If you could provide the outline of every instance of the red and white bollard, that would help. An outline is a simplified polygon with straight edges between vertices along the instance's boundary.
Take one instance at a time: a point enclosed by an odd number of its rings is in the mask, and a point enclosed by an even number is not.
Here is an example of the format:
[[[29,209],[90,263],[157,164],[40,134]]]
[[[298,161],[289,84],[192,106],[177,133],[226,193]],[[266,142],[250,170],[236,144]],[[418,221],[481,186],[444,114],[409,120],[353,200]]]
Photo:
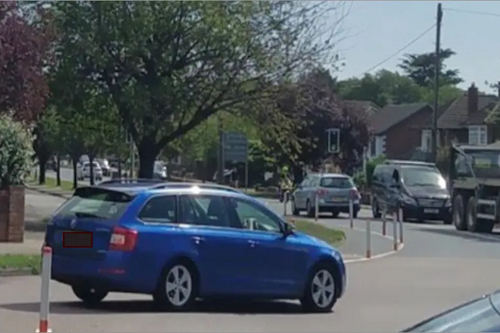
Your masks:
[[[49,327],[49,315],[50,293],[51,268],[52,260],[52,250],[49,246],[44,246],[42,250],[42,262],[41,285],[40,310],[39,315],[39,324],[38,328],[35,332],[44,333],[51,332],[51,329]]]
[[[354,209],[354,201],[351,197],[349,201],[349,212],[350,224],[350,228],[353,229],[354,227],[353,221]]]
[[[399,240],[400,244],[402,244],[404,243],[403,234],[403,210],[401,209],[399,209],[398,214],[399,212],[398,217],[399,229],[400,233],[399,236]]]
[[[371,258],[371,221],[370,219],[366,219],[366,257],[367,259]]]
[[[385,236],[386,236],[386,230],[387,214],[385,208],[382,212],[382,235]]]
[[[315,221],[318,221],[319,213],[319,196],[317,192],[315,195]]]
[[[392,215],[393,233],[393,250],[396,251],[398,250],[398,211],[394,211]]]

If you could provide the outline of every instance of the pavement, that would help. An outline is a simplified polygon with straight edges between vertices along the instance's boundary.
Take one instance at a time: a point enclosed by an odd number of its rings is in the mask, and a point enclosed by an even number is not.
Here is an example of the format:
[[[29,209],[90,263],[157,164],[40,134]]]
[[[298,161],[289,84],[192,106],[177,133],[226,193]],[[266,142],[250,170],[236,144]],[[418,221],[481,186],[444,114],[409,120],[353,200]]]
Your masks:
[[[453,227],[435,223],[404,223],[405,246],[400,252],[382,259],[347,265],[348,282],[346,294],[337,304],[332,314],[302,314],[297,302],[231,303],[201,303],[194,312],[186,313],[157,313],[153,308],[149,296],[118,294],[111,294],[98,309],[92,310],[83,309],[68,287],[51,282],[51,310],[50,325],[53,331],[78,332],[255,332],[375,332],[399,331],[421,320],[453,306],[497,289],[499,285],[500,267],[500,236],[498,232],[486,235],[455,231]],[[4,330],[10,332],[24,332],[35,329],[38,319],[40,278],[36,277],[0,278],[0,322]],[[364,236],[362,231],[350,230],[348,220],[342,217],[337,219],[321,218],[320,223],[343,228],[348,232],[347,237],[353,240],[356,234]],[[363,230],[368,211],[362,210],[360,218],[354,221],[355,227]],[[373,235],[373,246],[385,251],[390,247],[391,241],[377,245]],[[283,212],[283,206],[276,201],[269,200],[268,204],[279,212]],[[381,232],[382,222],[372,222],[372,231]],[[346,242],[343,252],[351,252],[350,245]],[[44,205],[52,200],[44,196]]]

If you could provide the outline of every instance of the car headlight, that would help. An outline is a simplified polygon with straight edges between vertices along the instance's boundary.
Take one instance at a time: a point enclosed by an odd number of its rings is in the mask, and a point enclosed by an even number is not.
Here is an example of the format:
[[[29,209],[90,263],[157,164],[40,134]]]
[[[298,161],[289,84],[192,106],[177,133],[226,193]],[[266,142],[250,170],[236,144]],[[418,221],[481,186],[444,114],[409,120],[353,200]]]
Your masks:
[[[415,199],[407,195],[403,195],[402,198],[402,202],[409,205],[416,205],[417,203]]]

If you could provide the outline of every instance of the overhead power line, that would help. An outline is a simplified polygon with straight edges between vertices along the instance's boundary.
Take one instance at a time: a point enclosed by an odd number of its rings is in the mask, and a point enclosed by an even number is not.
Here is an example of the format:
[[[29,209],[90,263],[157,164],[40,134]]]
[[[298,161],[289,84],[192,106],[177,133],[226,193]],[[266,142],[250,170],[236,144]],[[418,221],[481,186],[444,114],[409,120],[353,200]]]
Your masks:
[[[379,62],[362,73],[361,75],[368,73],[378,67],[395,57],[415,43],[421,39],[431,31],[436,25],[437,24],[434,24],[431,26],[416,37],[392,54],[386,58]]]
[[[443,10],[445,11],[452,12],[470,14],[484,16],[496,17],[500,18],[500,13],[493,13],[480,11],[468,10],[459,9],[449,8],[444,8]]]

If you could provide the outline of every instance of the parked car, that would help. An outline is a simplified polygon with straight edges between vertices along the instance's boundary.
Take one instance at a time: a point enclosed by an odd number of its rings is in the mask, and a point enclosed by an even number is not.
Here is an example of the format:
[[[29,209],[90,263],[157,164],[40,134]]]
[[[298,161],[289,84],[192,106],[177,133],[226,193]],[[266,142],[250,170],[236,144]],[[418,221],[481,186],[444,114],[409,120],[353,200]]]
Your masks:
[[[79,187],[72,197],[59,208],[48,223],[44,244],[53,248],[52,279],[71,286],[75,295],[90,306],[102,301],[109,292],[122,292],[150,294],[161,308],[179,311],[191,308],[196,298],[209,298],[213,296],[236,296],[269,299],[300,299],[305,310],[313,312],[328,312],[344,293],[346,285],[346,268],[340,252],[324,242],[297,231],[262,202],[240,192],[212,185],[197,184],[193,186],[151,180],[123,181],[104,181],[99,186]],[[92,247],[86,248],[63,247],[63,233],[68,231],[93,232]]]
[[[88,162],[83,162],[83,163],[80,168],[77,169],[77,176],[78,180],[83,180],[87,178],[91,179],[90,178],[90,162],[86,161]],[[94,161],[92,165],[93,165],[93,169],[94,177],[97,181],[101,181],[103,178],[103,173],[101,168],[98,162]]]
[[[318,208],[319,212],[331,212],[334,217],[338,216],[340,212],[349,213],[349,204],[350,198],[353,198],[353,216],[356,217],[360,209],[360,195],[353,181],[348,175],[331,173],[313,173],[308,175],[304,180],[295,190],[292,194],[292,210],[294,215],[299,215],[301,211],[305,210],[308,216],[314,216],[315,210],[315,196],[319,195]]]
[[[166,179],[167,177],[167,168],[164,163],[165,162],[159,161],[155,161],[154,166],[153,174],[153,178],[158,179]]]
[[[371,180],[372,211],[375,218],[379,218],[386,204],[389,211],[393,210],[399,207],[402,209],[402,217],[403,221],[409,219],[416,219],[421,222],[424,220],[443,220],[445,224],[451,224],[452,220],[450,197],[446,181],[441,174],[435,164],[423,162],[389,160],[384,163],[376,166]]]
[[[98,162],[103,174],[103,176],[110,176],[111,174],[111,168],[109,163],[107,159],[96,159],[97,163]]]
[[[402,331],[403,332],[484,332],[500,332],[500,292],[497,291],[493,293],[468,302],[425,320],[409,328]]]

